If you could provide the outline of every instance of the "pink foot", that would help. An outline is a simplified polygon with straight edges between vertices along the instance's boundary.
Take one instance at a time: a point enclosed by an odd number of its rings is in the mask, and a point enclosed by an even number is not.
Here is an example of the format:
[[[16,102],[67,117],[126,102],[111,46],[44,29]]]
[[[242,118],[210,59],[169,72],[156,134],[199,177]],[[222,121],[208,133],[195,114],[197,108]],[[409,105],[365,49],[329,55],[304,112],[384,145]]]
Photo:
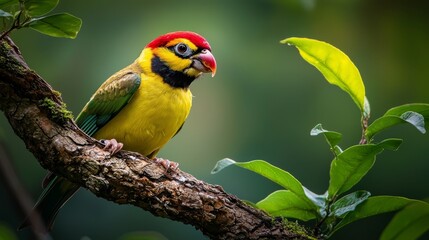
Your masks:
[[[103,149],[104,150],[108,151],[111,155],[113,155],[120,151],[123,147],[123,143],[118,142],[116,139],[112,139],[108,140],[101,140],[101,142],[105,145]]]
[[[173,162],[167,159],[159,158],[155,158],[155,163],[162,165],[166,170],[167,172],[170,169],[174,171],[178,169],[179,163]]]

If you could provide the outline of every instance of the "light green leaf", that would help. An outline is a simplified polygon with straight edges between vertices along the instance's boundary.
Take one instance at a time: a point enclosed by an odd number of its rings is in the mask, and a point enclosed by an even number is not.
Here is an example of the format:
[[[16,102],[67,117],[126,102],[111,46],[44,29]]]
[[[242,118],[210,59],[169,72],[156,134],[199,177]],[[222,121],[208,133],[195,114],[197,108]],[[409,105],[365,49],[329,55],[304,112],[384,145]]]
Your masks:
[[[359,71],[347,55],[337,48],[325,42],[306,38],[291,37],[281,41],[281,43],[285,43],[297,47],[302,57],[309,63],[318,69],[324,76],[328,82],[339,87],[350,95],[353,100],[358,106],[362,114],[370,110],[365,108],[365,88],[361,77]]]
[[[216,174],[225,168],[231,165],[233,165],[237,163],[237,162],[233,160],[228,158],[224,158],[216,163],[215,167],[212,169],[211,174]]]
[[[377,144],[355,145],[345,150],[334,159],[331,164],[330,175],[330,181],[328,189],[328,198],[331,199],[335,196],[345,192],[359,182],[367,173],[372,167],[375,161],[375,157],[385,149],[397,149],[402,142],[400,139],[387,139]]]
[[[314,209],[318,208],[307,198],[302,185],[299,181],[288,172],[281,169],[266,162],[262,160],[255,160],[247,162],[236,162],[228,158],[218,161],[218,162],[212,171],[212,173],[216,173],[228,166],[235,165],[252,171],[272,181],[289,190],[295,194],[299,198],[304,202],[305,202]]]
[[[414,126],[419,131],[424,134],[425,133],[426,133],[425,125],[425,121],[423,116],[416,112],[408,111],[404,113],[399,117],[408,123]]]
[[[357,206],[369,198],[371,194],[367,191],[366,191],[360,190],[362,191],[356,191],[347,195],[336,201],[332,204],[331,209],[331,215],[340,218],[342,218],[348,213],[355,210]]]
[[[311,220],[317,218],[317,215],[313,208],[311,207],[299,198],[292,192],[288,190],[281,190],[273,192],[264,199],[257,203],[256,206],[266,212],[270,215],[276,217],[281,216],[279,217],[293,218],[305,221]]]
[[[33,17],[35,17],[43,15],[48,13],[54,9],[57,5],[59,1],[60,0],[25,0],[24,3],[25,7],[27,10],[29,15]]]
[[[328,194],[326,191],[324,194],[320,195],[315,193],[303,186],[305,194],[306,194],[307,198],[313,202],[318,208],[319,214],[323,218],[326,214],[327,198]]]
[[[393,115],[385,115],[377,119],[371,124],[368,127],[365,132],[367,139],[371,140],[374,136],[382,131],[394,126],[405,123],[411,124],[413,126],[419,131],[424,134],[426,132],[425,125],[425,120],[423,116],[416,112],[408,111],[403,113],[399,116]]]
[[[320,134],[323,134],[326,140],[332,149],[340,142],[342,138],[342,134],[337,132],[325,130],[322,126],[321,124],[318,124],[311,130],[310,135],[312,136],[316,136]]]
[[[330,234],[332,235],[336,231],[345,226],[357,220],[384,213],[400,210],[401,209],[412,203],[418,202],[420,201],[402,197],[394,196],[373,196],[375,197],[370,197],[365,201],[361,204],[357,206],[355,210],[350,212],[335,226],[334,230]]]
[[[0,17],[13,17],[13,15],[0,9]]]
[[[70,14],[66,13],[61,13],[45,17],[38,18],[34,20],[29,23],[29,27],[44,34],[55,37],[59,37],[70,38],[74,39],[81,28],[82,20]]]
[[[429,230],[429,204],[425,202],[416,202],[406,207],[396,214],[389,224],[384,230],[380,238],[382,240],[388,240],[392,239],[399,240],[413,240],[418,238],[422,235]]]

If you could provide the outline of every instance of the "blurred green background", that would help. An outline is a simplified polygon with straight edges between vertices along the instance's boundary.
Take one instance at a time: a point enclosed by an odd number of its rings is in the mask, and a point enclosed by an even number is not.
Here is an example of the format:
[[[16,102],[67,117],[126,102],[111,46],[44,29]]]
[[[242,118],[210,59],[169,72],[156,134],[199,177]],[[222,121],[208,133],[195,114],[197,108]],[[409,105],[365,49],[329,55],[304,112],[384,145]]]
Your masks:
[[[179,30],[191,30],[205,36],[211,45],[218,64],[218,71],[214,79],[204,76],[191,86],[195,98],[191,114],[182,131],[158,155],[180,163],[180,168],[207,182],[221,185],[226,191],[244,199],[256,202],[280,187],[262,178],[239,168],[229,168],[216,175],[210,175],[210,171],[218,160],[227,157],[240,161],[263,159],[291,172],[307,187],[317,193],[322,193],[327,189],[331,154],[325,141],[320,137],[309,137],[310,128],[321,122],[324,128],[341,132],[344,138],[340,145],[344,148],[358,142],[361,134],[359,111],[347,94],[326,83],[319,72],[301,59],[296,49],[278,43],[282,39],[293,36],[314,38],[330,43],[347,53],[360,70],[372,108],[373,120],[393,106],[414,102],[429,102],[429,46],[429,3],[424,1],[353,0],[349,1],[332,0],[320,1],[313,0],[205,1],[145,1],[133,0],[111,1],[62,1],[55,12],[67,11],[83,19],[83,26],[76,40],[50,38],[30,30],[21,30],[11,34],[29,65],[56,89],[60,91],[69,108],[76,116],[92,94],[107,77],[133,61],[148,42],[163,33]],[[84,188],[71,199],[58,216],[52,235],[56,239],[117,239],[128,233],[138,231],[156,231],[170,239],[206,239],[191,226],[157,217],[131,206],[118,205],[96,197]],[[374,195],[399,195],[421,199],[429,196],[429,159],[428,136],[420,134],[410,126],[400,126],[379,137],[400,137],[406,140],[397,152],[386,152],[379,156],[374,168],[355,189],[366,189]],[[11,155],[16,172],[32,196],[36,199],[41,191],[40,184],[45,172],[12,131],[5,117],[0,115],[0,136]],[[333,239],[376,239],[392,216],[388,214],[355,223],[341,230]],[[4,185],[0,183],[0,224],[15,229],[22,219],[10,197],[5,192]],[[27,239],[30,233],[26,230],[16,234],[21,239]]]

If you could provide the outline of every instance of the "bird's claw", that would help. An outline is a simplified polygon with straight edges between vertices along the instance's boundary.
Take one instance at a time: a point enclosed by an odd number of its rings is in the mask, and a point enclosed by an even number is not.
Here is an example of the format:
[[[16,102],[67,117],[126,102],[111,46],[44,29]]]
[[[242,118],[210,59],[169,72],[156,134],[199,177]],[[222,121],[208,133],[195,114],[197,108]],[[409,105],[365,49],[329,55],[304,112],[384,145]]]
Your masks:
[[[101,144],[102,143],[105,145],[103,149],[103,150],[107,151],[112,155],[113,155],[120,151],[123,147],[123,143],[118,142],[116,139],[111,139],[109,140],[101,140]]]
[[[165,168],[167,172],[170,169],[174,171],[178,169],[179,163],[171,161],[167,159],[159,158],[155,158],[155,163],[159,164]]]

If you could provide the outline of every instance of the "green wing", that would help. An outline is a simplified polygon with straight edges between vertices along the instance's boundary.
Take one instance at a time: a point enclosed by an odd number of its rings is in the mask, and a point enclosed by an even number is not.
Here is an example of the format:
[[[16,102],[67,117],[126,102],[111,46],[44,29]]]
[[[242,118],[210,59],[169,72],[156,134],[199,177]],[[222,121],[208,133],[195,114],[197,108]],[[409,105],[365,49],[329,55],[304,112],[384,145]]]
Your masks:
[[[90,99],[76,119],[77,125],[87,134],[91,136],[107,123],[111,119],[128,103],[140,85],[141,81],[140,74],[132,71],[126,68],[111,77],[104,83],[100,87]]]

